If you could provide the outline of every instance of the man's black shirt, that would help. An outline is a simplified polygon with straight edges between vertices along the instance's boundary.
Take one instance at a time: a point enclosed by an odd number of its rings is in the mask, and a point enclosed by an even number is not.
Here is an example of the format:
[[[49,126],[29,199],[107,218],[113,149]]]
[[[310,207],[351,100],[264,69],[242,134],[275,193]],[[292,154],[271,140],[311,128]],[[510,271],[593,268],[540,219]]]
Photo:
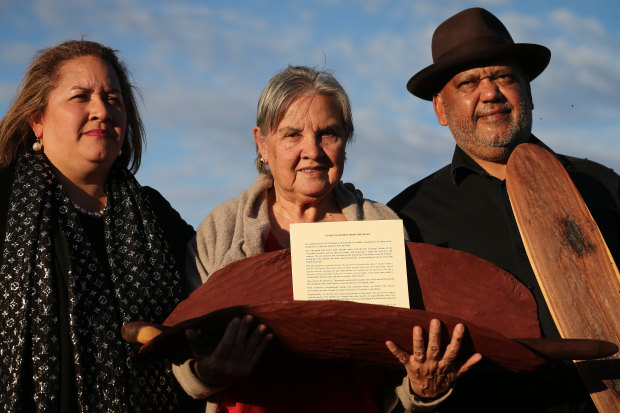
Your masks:
[[[558,333],[528,259],[511,207],[504,181],[491,176],[457,146],[453,156],[452,163],[407,188],[387,204],[402,218],[412,241],[422,242],[468,252],[489,261],[511,273],[531,290],[536,300],[542,332],[544,337],[559,337]],[[610,169],[589,160],[556,155],[566,169],[599,226],[616,263],[620,263],[620,177]],[[532,135],[530,142],[548,148]],[[564,392],[570,392],[569,388],[565,388]]]
[[[412,241],[422,242],[468,252],[485,259],[513,274],[532,291],[537,301],[543,336],[558,337],[558,333],[552,320],[530,264],[510,205],[505,182],[490,175],[458,147],[456,147],[452,163],[406,189],[387,204],[402,218]],[[620,177],[610,169],[587,160],[557,155],[573,180],[600,228],[616,263],[620,262]],[[540,141],[533,137],[531,142],[545,147]]]

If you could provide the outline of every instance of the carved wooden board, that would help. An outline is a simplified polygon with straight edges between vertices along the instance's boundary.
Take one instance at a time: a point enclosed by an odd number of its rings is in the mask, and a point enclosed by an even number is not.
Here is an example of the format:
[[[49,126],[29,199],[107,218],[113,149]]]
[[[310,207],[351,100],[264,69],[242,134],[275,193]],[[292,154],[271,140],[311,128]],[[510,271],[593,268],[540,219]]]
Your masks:
[[[620,345],[620,275],[606,244],[596,224],[579,193],[562,165],[553,155],[544,149],[532,144],[521,144],[514,151],[507,164],[506,184],[517,223],[530,261],[556,325],[564,338],[584,338],[606,340]],[[582,378],[600,412],[620,412],[620,358],[617,354],[604,361],[580,362],[576,363]]]
[[[418,287],[412,277],[410,289],[420,288],[426,311],[405,309],[340,301],[293,301],[290,259],[290,251],[286,250],[263,254],[233,263],[214,273],[207,282],[177,306],[164,323],[164,327],[141,322],[127,323],[123,328],[123,337],[134,344],[138,336],[149,341],[141,348],[141,353],[184,360],[192,355],[184,333],[186,328],[200,328],[208,339],[211,335],[216,343],[231,318],[251,314],[270,327],[275,337],[251,377],[229,390],[236,400],[253,401],[276,386],[281,377],[290,377],[302,362],[316,365],[357,362],[369,366],[403,368],[384,345],[386,340],[393,340],[411,353],[412,325],[427,326],[432,318],[439,318],[450,331],[458,321],[468,325],[468,338],[464,343],[464,355],[474,350],[483,353],[487,361],[478,365],[479,369],[535,370],[546,367],[547,360],[543,357],[589,359],[613,353],[618,349],[610,343],[539,339],[535,300],[525,287],[515,283],[514,277],[490,263],[470,254],[425,244],[407,243],[408,251],[413,259]]]
[[[180,303],[164,322],[165,326],[175,328],[143,347],[142,351],[176,357],[188,356],[189,349],[182,333],[188,321],[217,334],[232,316],[251,313],[271,328],[282,344],[299,354],[314,358],[361,360],[378,365],[395,365],[396,360],[385,348],[385,340],[392,340],[406,348],[411,346],[411,330],[414,325],[427,326],[431,318],[436,317],[442,320],[450,332],[456,322],[464,322],[468,327],[475,349],[492,361],[510,370],[532,370],[540,367],[546,360],[508,338],[540,337],[535,301],[528,289],[515,282],[514,277],[491,263],[467,253],[425,244],[407,243],[407,250],[413,260],[426,311],[399,309],[345,302],[293,302],[290,251],[284,250],[263,254],[235,262],[212,274],[208,281],[192,293],[189,298]],[[567,343],[558,343],[563,348]]]
[[[490,262],[468,253],[426,244],[407,242],[407,249],[413,261],[416,275],[410,274],[410,284],[419,283],[425,311],[453,316],[479,326],[495,330],[509,338],[540,337],[537,314],[536,303],[530,291],[510,274]],[[224,308],[241,305],[259,304],[277,301],[293,301],[290,250],[286,249],[260,255],[235,262],[213,273],[206,284],[194,291],[188,299],[180,303],[163,323],[168,326]],[[417,289],[416,284],[409,288]]]
[[[285,349],[293,355],[315,359],[356,361],[376,366],[402,368],[402,364],[386,349],[385,340],[392,340],[410,352],[412,351],[412,329],[414,325],[428,326],[432,318],[439,318],[444,323],[446,330],[451,332],[456,324],[465,321],[451,316],[423,311],[343,301],[281,301],[243,306],[227,307],[197,318],[186,320],[168,329],[141,348],[140,353],[153,353],[171,358],[184,360],[191,357],[191,350],[184,336],[185,329],[200,329],[218,339],[232,318],[250,314],[270,328],[276,338],[275,347],[280,358]],[[464,340],[465,354],[474,351],[480,352],[499,367],[514,371],[533,370],[543,367],[547,360],[525,347],[495,331],[468,323],[468,340]]]

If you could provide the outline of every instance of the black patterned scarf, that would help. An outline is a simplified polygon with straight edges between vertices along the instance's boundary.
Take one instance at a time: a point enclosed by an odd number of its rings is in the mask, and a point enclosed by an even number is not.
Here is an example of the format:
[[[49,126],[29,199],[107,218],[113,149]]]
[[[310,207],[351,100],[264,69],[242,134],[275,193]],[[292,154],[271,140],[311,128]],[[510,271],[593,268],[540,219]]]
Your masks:
[[[55,412],[59,410],[60,362],[60,327],[57,277],[67,277],[69,328],[75,376],[75,389],[80,412],[169,411],[178,410],[179,388],[171,373],[167,362],[147,360],[137,356],[136,348],[122,341],[119,330],[125,321],[144,320],[161,323],[183,296],[182,278],[176,269],[166,241],[141,187],[129,172],[120,168],[113,168],[106,183],[107,203],[103,219],[107,263],[99,261],[86,237],[78,214],[55,177],[46,158],[40,153],[29,152],[17,162],[10,198],[2,264],[0,271],[0,406],[11,412],[21,412],[24,405],[33,404],[37,412]],[[59,259],[67,263],[65,274],[55,274]]]

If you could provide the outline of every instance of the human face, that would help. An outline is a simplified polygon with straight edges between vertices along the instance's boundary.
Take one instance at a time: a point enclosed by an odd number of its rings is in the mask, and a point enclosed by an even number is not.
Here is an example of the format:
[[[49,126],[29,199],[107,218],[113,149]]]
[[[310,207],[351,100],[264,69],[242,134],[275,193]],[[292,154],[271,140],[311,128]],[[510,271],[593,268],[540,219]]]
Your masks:
[[[268,137],[262,136],[258,127],[254,127],[254,136],[263,160],[268,164],[274,180],[274,188],[278,197],[283,197],[294,202],[312,202],[325,198],[339,182],[343,172],[345,157],[345,149],[344,128],[341,113],[336,105],[329,97],[313,92],[302,96],[293,102],[277,127]]]
[[[475,160],[497,163],[505,163],[516,145],[526,140],[530,136],[532,120],[531,113],[533,107],[529,85],[522,71],[514,63],[473,68],[456,74],[432,100],[440,125],[448,125],[458,145]]]
[[[58,82],[49,95],[47,105],[41,118],[31,123],[32,128],[36,136],[41,139],[44,152],[54,167],[71,180],[80,180],[89,176],[104,180],[113,163],[118,156],[123,142],[126,128],[126,113],[118,78],[114,70],[102,59],[92,56],[83,56],[63,62],[59,68]]]

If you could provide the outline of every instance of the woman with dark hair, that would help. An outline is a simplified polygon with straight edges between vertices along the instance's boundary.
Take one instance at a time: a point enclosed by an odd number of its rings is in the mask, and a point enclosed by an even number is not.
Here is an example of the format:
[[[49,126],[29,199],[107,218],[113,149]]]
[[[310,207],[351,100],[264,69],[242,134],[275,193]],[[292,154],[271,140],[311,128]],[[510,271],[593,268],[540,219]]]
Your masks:
[[[113,412],[187,409],[184,393],[178,389],[166,362],[151,362],[138,358],[136,349],[122,340],[120,330],[123,323],[135,318],[160,322],[185,295],[180,267],[186,242],[195,232],[156,190],[139,185],[133,174],[139,168],[144,140],[144,131],[127,69],[114,50],[95,42],[80,40],[66,42],[39,52],[27,72],[13,103],[0,123],[0,289],[0,404],[8,411]]]

